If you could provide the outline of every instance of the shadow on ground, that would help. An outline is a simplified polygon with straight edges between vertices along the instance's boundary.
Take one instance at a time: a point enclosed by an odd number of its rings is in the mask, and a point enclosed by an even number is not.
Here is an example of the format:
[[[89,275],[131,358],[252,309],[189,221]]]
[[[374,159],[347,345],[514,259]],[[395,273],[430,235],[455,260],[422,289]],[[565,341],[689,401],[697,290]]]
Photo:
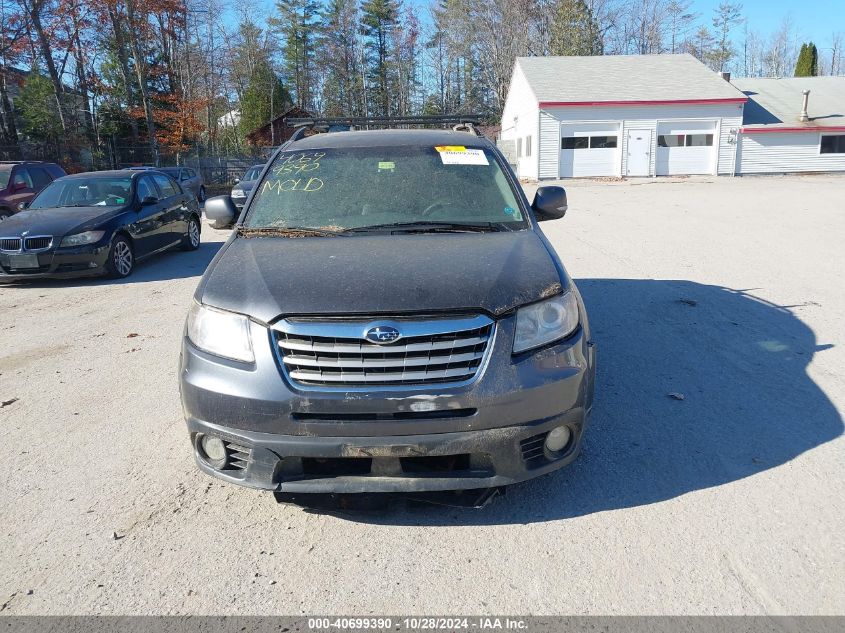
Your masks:
[[[684,281],[607,279],[584,279],[577,282],[586,302],[598,352],[598,382],[593,417],[582,455],[570,468],[514,487],[480,511],[391,504],[386,511],[334,513],[351,520],[390,525],[449,525],[526,523],[556,520],[608,510],[646,505],[739,480],[779,466],[843,434],[843,421],[831,402],[805,371],[814,354],[831,346],[816,340],[813,331],[787,308],[772,305],[745,291]]]

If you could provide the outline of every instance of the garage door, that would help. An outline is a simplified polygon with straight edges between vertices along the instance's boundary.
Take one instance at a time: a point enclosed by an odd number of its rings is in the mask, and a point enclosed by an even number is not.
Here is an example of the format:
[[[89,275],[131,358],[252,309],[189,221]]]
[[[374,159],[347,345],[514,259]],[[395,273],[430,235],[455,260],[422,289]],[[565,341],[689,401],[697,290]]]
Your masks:
[[[673,175],[714,174],[716,170],[717,142],[715,121],[707,121],[661,123],[658,127],[656,162],[656,175]]]
[[[620,166],[619,153],[619,125],[615,123],[604,123],[600,124],[565,124],[561,126],[560,157],[560,177],[580,177],[613,176],[619,175]]]

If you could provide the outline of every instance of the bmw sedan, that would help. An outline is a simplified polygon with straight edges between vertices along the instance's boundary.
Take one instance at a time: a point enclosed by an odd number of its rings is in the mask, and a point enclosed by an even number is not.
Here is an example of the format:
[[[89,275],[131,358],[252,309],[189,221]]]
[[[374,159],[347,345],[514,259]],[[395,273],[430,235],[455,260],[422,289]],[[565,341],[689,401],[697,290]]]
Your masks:
[[[133,271],[137,261],[174,247],[193,251],[199,247],[201,225],[198,204],[193,194],[182,189],[176,181],[161,172],[121,170],[83,173],[57,179],[38,194],[26,209],[0,224],[0,282],[32,279],[106,275],[115,278],[128,277]]]

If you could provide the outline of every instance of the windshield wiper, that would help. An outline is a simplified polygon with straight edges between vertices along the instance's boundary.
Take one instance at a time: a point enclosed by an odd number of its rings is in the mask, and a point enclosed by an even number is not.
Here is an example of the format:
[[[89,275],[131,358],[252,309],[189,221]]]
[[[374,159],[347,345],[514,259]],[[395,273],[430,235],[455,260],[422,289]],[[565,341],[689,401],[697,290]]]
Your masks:
[[[287,237],[291,238],[306,237],[337,237],[345,234],[345,230],[333,230],[304,227],[252,227],[238,226],[237,231],[238,235],[245,237]]]
[[[502,223],[486,222],[478,223],[443,222],[421,221],[414,222],[402,222],[378,224],[347,229],[350,232],[360,232],[384,230],[393,230],[407,232],[488,232],[509,231]]]

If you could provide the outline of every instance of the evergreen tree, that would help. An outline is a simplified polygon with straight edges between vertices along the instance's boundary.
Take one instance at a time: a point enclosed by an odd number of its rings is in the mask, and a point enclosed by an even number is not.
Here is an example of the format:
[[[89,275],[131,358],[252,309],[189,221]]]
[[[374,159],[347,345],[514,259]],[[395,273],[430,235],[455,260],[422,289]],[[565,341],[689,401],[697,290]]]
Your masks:
[[[802,44],[794,73],[794,77],[810,77],[818,75],[818,50],[814,43],[810,43]]]
[[[364,114],[362,93],[363,85],[360,48],[358,44],[358,26],[359,20],[357,0],[328,0],[322,19],[318,56],[319,64],[325,73],[322,91],[323,113],[330,116],[358,116]]]
[[[599,33],[599,28],[590,9],[583,0],[559,0],[555,12],[550,35],[550,49],[552,55],[580,56],[601,55],[603,47]]]
[[[43,146],[49,146],[54,149],[58,146],[63,130],[53,85],[50,79],[33,71],[24,83],[14,103],[14,107],[18,112],[22,123],[21,132],[32,141]]]
[[[390,115],[391,93],[390,86],[393,67],[391,33],[399,21],[400,7],[398,0],[366,0],[362,6],[362,33],[365,38],[365,50],[367,54],[369,93],[369,114],[378,115]]]
[[[315,77],[314,67],[315,45],[319,22],[319,10],[320,6],[316,0],[277,0],[276,8],[280,17],[271,19],[270,23],[282,37],[282,45],[281,49],[288,81],[293,85],[295,101],[298,106],[305,109],[313,109]]]
[[[269,122],[291,105],[290,96],[268,63],[264,62],[257,63],[249,80],[241,101],[241,114],[240,127],[242,135],[246,135]]]

